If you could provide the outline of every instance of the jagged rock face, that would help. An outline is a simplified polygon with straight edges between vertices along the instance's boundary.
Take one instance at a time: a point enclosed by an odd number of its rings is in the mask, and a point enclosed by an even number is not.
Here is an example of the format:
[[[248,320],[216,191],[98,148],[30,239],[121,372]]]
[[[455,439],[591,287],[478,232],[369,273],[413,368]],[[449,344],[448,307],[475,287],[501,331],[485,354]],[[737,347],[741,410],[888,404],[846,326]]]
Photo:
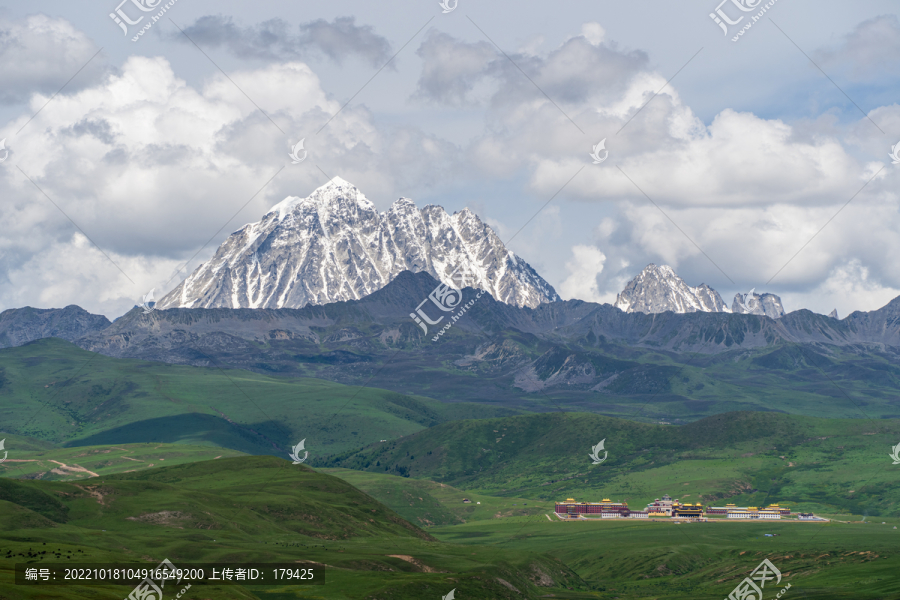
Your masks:
[[[337,177],[305,198],[289,197],[272,208],[261,221],[247,225],[227,238],[212,258],[158,302],[156,308],[293,308],[359,299],[382,288],[403,271],[426,272],[442,282],[458,287],[462,284],[488,291],[494,298],[511,305],[532,307],[559,300],[558,293],[527,264],[507,249],[491,228],[467,209],[451,215],[438,206],[430,205],[420,210],[410,199],[400,198],[383,214],[354,186]],[[452,275],[459,269],[468,274],[465,282]]]
[[[832,309],[834,310],[827,316],[835,319],[839,319],[838,314],[836,309]]]
[[[94,315],[75,305],[71,305],[61,309],[39,309],[28,307],[17,309],[10,309],[0,313],[0,348],[15,347],[36,339],[55,337],[71,341],[91,333],[101,331],[110,325],[110,321],[102,315]]]
[[[785,313],[780,297],[771,293],[758,294],[753,291],[747,294],[736,294],[733,302],[731,312],[741,314],[749,314],[764,315],[774,319],[781,318]]]
[[[730,312],[720,295],[714,290],[705,284],[695,287],[690,286],[667,265],[657,266],[651,263],[636,277],[632,280],[618,296],[614,306],[626,312],[660,313],[668,311],[676,313],[711,312]]]

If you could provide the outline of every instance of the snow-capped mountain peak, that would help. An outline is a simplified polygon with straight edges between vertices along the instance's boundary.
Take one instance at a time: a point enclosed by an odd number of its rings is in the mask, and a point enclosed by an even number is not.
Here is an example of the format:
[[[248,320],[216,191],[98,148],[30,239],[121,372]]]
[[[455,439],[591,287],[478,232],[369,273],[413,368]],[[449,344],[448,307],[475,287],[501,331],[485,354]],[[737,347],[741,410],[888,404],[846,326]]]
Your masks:
[[[701,312],[731,312],[717,291],[704,284],[694,287],[690,286],[667,265],[658,266],[651,263],[629,283],[617,297],[615,306],[626,312],[659,313],[669,311],[678,313]]]
[[[440,206],[431,205],[419,209],[411,199],[399,198],[385,213],[379,213],[373,203],[351,183],[337,177],[305,198],[290,196],[273,206],[259,222],[249,224],[230,235],[212,257],[155,305],[160,309],[177,307],[292,308],[360,298],[378,290],[404,270],[425,271],[446,284],[459,285],[450,278],[458,269],[468,274],[471,286],[486,290],[499,301],[529,307],[560,299],[553,288],[520,258],[509,252],[494,231],[468,208],[450,215]]]

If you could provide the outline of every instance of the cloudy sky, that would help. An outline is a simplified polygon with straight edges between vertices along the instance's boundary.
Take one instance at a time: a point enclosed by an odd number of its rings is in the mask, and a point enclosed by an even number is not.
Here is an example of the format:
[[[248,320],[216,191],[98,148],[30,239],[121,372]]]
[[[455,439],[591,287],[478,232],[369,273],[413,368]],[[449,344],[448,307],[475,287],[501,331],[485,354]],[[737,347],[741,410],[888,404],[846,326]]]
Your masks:
[[[892,164],[892,146],[900,153],[900,17],[893,1],[725,0],[715,23],[716,0],[620,2],[574,0],[564,3],[462,0],[447,14],[436,0],[372,2],[180,0],[133,0],[90,3],[48,0],[0,7],[0,163],[0,308],[78,305],[113,318],[127,311],[152,287],[164,293],[207,258],[225,237],[288,195],[305,196],[336,174],[355,184],[383,211],[400,196],[454,211],[469,206],[487,221],[566,298],[608,302],[647,263],[669,264],[690,284],[709,283],[727,300],[752,288],[781,295],[787,310],[873,310],[900,294],[900,164]],[[287,153],[303,137],[309,157],[295,166]],[[608,159],[593,165],[591,148],[605,138]]]

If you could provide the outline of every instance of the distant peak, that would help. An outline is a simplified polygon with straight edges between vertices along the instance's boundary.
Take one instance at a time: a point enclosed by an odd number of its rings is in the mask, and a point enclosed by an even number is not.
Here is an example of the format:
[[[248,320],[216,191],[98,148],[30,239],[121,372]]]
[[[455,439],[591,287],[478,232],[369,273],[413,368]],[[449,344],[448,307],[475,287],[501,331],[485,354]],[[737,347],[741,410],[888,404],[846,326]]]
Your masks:
[[[319,188],[317,189],[322,189],[332,187],[356,187],[356,186],[338,176],[335,176],[327,183]]]
[[[640,274],[630,281],[622,292],[617,296],[615,307],[627,312],[659,313],[669,311],[677,313],[702,312],[730,312],[717,292],[705,283],[695,287],[690,286],[667,265],[657,265],[651,262]]]
[[[657,265],[653,263],[649,263],[644,269],[642,273],[653,273],[673,277],[677,277],[674,270],[670,266],[666,265]]]

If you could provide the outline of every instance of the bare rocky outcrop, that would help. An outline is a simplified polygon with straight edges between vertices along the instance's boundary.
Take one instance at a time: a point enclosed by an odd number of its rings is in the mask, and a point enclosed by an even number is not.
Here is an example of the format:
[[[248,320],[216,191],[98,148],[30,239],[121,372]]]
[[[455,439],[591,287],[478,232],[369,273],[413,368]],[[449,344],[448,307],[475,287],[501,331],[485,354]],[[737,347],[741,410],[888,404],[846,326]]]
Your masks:
[[[768,293],[759,294],[752,290],[747,294],[736,294],[732,304],[732,312],[736,314],[752,314],[771,317],[769,318],[778,319],[784,316],[785,312],[780,297],[774,294]]]

